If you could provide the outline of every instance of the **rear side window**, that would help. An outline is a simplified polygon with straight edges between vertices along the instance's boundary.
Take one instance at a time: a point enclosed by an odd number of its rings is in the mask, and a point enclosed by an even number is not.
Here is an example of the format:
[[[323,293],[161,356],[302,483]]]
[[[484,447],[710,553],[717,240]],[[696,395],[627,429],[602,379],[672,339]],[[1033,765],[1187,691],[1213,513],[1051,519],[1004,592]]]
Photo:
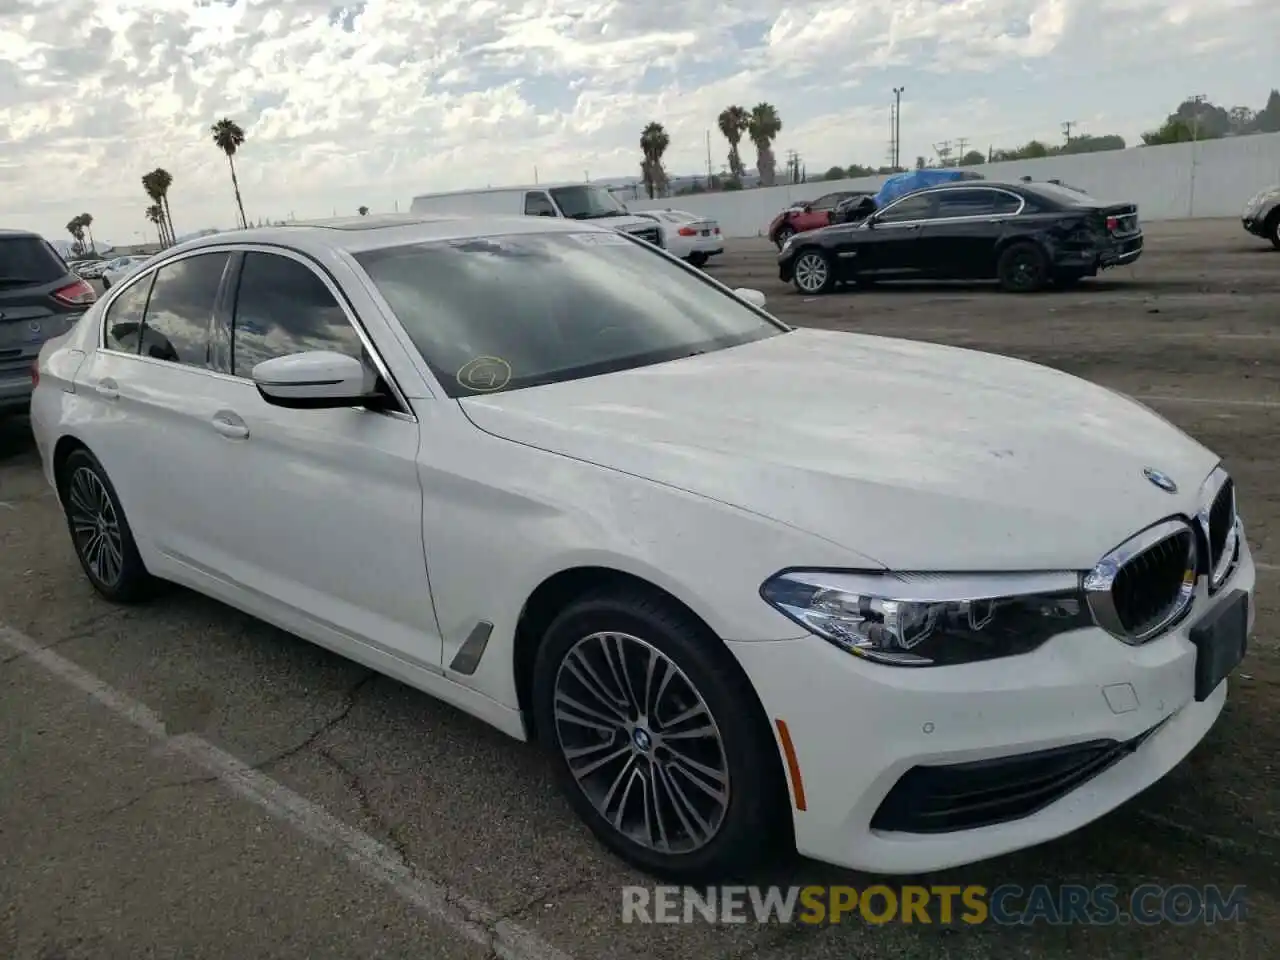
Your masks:
[[[267,253],[250,252],[245,254],[236,300],[233,327],[232,370],[237,377],[252,378],[253,367],[266,360],[306,351],[331,351],[364,360],[363,344],[334,296],[318,275],[305,265],[291,258]]]
[[[66,276],[70,271],[56,251],[41,237],[28,235],[24,236],[0,236],[0,290],[31,285],[39,285],[53,283]]]
[[[229,256],[225,251],[188,257],[166,265],[157,271],[146,310],[141,349],[142,355],[184,365],[206,368],[210,366],[210,328],[218,292]]]
[[[153,273],[128,287],[116,297],[107,310],[104,323],[107,349],[129,353],[138,353],[141,327],[154,277]]]

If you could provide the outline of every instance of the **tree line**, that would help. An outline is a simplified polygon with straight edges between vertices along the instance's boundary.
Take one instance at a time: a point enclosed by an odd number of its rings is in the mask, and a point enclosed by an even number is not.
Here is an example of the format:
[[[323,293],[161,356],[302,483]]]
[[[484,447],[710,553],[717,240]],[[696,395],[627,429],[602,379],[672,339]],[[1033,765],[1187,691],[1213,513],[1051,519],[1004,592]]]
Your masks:
[[[1280,132],[1280,90],[1272,89],[1264,106],[1257,110],[1244,106],[1223,107],[1206,99],[1188,98],[1157,128],[1142,134],[1142,145],[1155,145]],[[743,189],[747,174],[739,151],[744,135],[755,146],[758,186],[774,186],[777,181],[777,166],[772,147],[782,129],[782,121],[773,105],[764,102],[749,110],[737,105],[723,109],[716,125],[729,146],[727,175],[711,174],[704,183],[696,180],[678,193]],[[916,168],[978,165],[987,163],[1127,149],[1126,140],[1118,134],[1069,134],[1058,144],[1034,139],[1016,148],[989,147],[987,151],[971,150],[957,157],[944,148],[936,158],[916,157]],[[669,179],[662,160],[671,140],[661,123],[651,122],[645,126],[640,137],[642,183],[650,199],[669,193]],[[853,179],[900,172],[892,166],[875,167],[853,164],[847,167],[833,166],[815,180]],[[808,182],[807,172],[798,161],[788,164],[786,178],[791,183]]]

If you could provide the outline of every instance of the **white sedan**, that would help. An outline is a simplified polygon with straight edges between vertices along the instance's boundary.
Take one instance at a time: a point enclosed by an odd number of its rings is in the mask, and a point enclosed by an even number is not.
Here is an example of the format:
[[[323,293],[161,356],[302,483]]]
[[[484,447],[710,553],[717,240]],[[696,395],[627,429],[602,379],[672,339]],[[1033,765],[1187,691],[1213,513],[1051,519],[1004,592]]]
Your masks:
[[[42,349],[31,411],[40,452],[86,578],[107,599],[138,602],[161,580],[181,583],[400,679],[548,752],[567,799],[606,845],[637,866],[669,878],[729,877],[784,839],[810,857],[877,873],[916,873],[991,857],[1061,836],[1116,808],[1176,766],[1216,722],[1253,623],[1255,571],[1229,478],[1213,453],[1135,401],[1062,373],[1000,356],[920,342],[786,327],[765,313],[758,292],[735,291],[635,240],[593,223],[528,217],[436,220],[368,217],[322,225],[256,229],[186,242],[165,252],[99,300],[73,331]]]
[[[636,211],[634,215],[653,220],[661,226],[663,233],[663,246],[671,254],[698,267],[705,265],[710,257],[724,253],[724,239],[718,222],[689,212],[667,209],[654,211]]]
[[[100,274],[105,289],[109,289],[138,269],[149,258],[136,256],[126,256],[113,259],[104,265]]]

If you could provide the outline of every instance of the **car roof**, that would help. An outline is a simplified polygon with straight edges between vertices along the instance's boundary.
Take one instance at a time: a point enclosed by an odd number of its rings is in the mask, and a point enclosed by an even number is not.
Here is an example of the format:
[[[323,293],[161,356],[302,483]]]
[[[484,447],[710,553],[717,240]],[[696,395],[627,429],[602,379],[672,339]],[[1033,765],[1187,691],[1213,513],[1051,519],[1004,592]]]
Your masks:
[[[0,228],[0,238],[36,238],[43,239],[42,235],[30,230],[7,228]]]
[[[442,191],[416,195],[413,200],[509,192],[540,191],[577,187],[593,187],[608,191],[609,188],[600,183],[571,182],[547,182],[530,184],[480,188],[466,190]]]
[[[261,244],[282,246],[314,253],[335,249],[356,252],[406,244],[467,239],[495,235],[598,232],[613,233],[613,228],[579,220],[547,217],[455,214],[449,215],[385,214],[337,218],[231,231],[187,240],[164,252],[169,253],[232,244]]]

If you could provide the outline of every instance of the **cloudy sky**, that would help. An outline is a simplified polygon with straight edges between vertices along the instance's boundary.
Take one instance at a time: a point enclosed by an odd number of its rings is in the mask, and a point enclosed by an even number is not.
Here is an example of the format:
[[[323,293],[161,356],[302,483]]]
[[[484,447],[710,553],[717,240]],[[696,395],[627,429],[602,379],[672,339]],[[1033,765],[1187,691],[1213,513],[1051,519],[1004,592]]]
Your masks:
[[[716,169],[725,162],[726,145],[713,128],[723,106],[770,101],[785,121],[776,151],[798,150],[812,173],[837,164],[886,162],[892,87],[905,84],[902,126],[904,163],[945,140],[967,139],[972,149],[1061,137],[1061,121],[1074,120],[1077,132],[1121,134],[1130,140],[1159,122],[1183,97],[1201,93],[1224,105],[1262,106],[1270,86],[1280,86],[1280,0],[469,0],[219,0],[0,0],[0,225],[30,227],[61,238],[68,218],[85,210],[96,216],[96,234],[117,243],[137,242],[145,226],[140,175],[159,164],[174,175],[171,204],[178,232],[233,224],[234,207],[226,161],[211,144],[207,128],[222,115],[237,119],[250,138],[237,161],[250,219],[388,210],[425,190],[533,181],[535,165],[542,180],[628,175],[638,172],[638,134],[648,120],[664,122],[672,138],[666,165],[671,173],[705,171],[707,128]]]

